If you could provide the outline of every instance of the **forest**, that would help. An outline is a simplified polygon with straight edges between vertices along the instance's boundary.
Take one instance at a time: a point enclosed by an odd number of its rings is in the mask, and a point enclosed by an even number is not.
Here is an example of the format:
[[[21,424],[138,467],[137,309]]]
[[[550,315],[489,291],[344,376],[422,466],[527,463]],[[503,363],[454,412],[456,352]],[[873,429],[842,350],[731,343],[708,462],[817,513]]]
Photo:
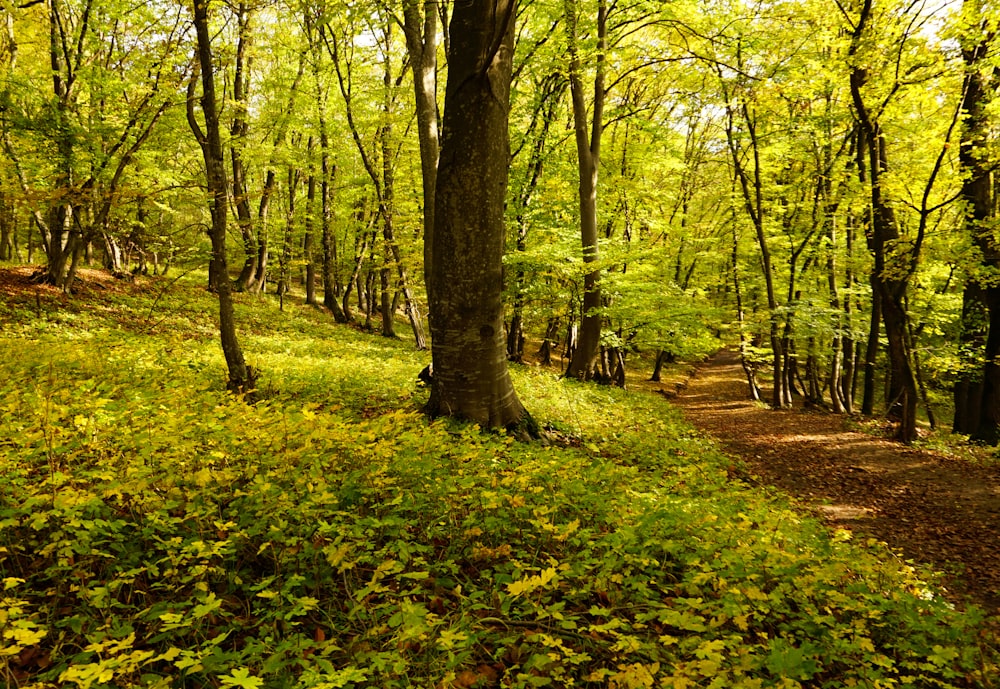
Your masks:
[[[918,423],[952,430],[992,445],[1000,439],[1000,370],[993,364],[1000,341],[1000,292],[996,292],[994,99],[997,81],[994,8],[984,3],[805,2],[749,3],[537,0],[513,6],[509,96],[493,130],[480,121],[462,146],[495,143],[495,165],[506,170],[497,248],[460,252],[437,264],[474,273],[456,293],[472,290],[486,268],[455,259],[475,252],[501,268],[498,319],[507,359],[516,362],[538,349],[542,360],[561,359],[570,377],[621,385],[627,367],[652,366],[709,351],[717,339],[739,342],[752,394],[779,409],[798,396],[835,412],[889,415],[904,442],[916,440]],[[205,264],[217,249],[209,236],[223,230],[232,292],[282,294],[304,281],[307,303],[322,305],[339,320],[428,347],[430,246],[449,54],[471,49],[451,42],[449,2],[244,2],[202,6],[199,35],[193,6],[152,3],[133,8],[107,0],[47,0],[7,8],[0,57],[4,73],[0,119],[5,164],[0,182],[0,259],[44,263],[44,279],[71,291],[77,265],[102,264],[119,275],[162,273],[174,265]],[[473,209],[488,201],[464,196],[488,186],[460,179],[452,189]],[[207,189],[222,205],[217,219],[205,201]]]
[[[887,423],[902,448],[934,436],[991,447],[1000,442],[1000,241],[997,236],[997,8],[982,1],[814,0],[718,3],[713,0],[251,0],[125,3],[121,0],[26,0],[4,4],[0,54],[0,476],[0,677],[10,687],[912,687],[995,687],[1000,680],[996,617],[945,592],[936,573],[874,539],[823,526],[699,434],[663,398],[627,389],[668,376],[726,346],[738,352],[748,397],[778,413],[794,406]]]

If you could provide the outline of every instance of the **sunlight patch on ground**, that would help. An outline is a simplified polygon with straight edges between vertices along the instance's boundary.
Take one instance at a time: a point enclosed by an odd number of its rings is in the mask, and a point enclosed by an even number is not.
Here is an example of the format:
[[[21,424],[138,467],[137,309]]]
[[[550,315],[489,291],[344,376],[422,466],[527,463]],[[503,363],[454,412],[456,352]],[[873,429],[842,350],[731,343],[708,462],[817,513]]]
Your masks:
[[[835,521],[843,521],[863,519],[869,517],[873,514],[873,510],[871,509],[854,505],[825,505],[814,508],[823,518]]]
[[[800,434],[775,438],[780,442],[793,444],[798,443],[826,443],[840,441],[849,443],[855,439],[850,433],[842,433],[838,434],[832,433],[822,433],[818,434]]]

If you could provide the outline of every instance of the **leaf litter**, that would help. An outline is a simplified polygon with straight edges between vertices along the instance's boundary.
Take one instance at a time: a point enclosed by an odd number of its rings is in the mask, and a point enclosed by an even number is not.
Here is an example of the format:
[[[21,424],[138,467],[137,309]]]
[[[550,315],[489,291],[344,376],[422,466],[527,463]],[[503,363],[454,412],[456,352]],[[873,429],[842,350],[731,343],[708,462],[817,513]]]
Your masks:
[[[884,542],[903,559],[923,563],[942,573],[947,596],[957,605],[973,602],[994,616],[1000,612],[1000,462],[976,463],[923,448],[907,446],[852,429],[850,417],[817,410],[772,410],[750,400],[738,353],[725,349],[701,364],[672,401],[698,429],[718,440],[724,448],[744,462],[747,480],[780,488],[833,527]]]

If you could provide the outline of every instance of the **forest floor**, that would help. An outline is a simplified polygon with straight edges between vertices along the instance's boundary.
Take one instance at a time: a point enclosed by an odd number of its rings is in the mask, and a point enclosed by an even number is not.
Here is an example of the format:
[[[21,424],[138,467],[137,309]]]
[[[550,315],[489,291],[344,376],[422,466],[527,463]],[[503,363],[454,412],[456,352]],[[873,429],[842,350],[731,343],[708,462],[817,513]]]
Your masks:
[[[891,549],[905,559],[929,565],[943,574],[943,582],[955,604],[968,599],[1000,616],[1000,460],[974,461],[900,443],[851,428],[851,417],[801,408],[776,411],[749,399],[747,384],[737,352],[725,349],[696,367],[686,380],[678,384],[676,375],[663,384],[630,379],[630,388],[666,394],[696,428],[719,441],[725,450],[745,464],[740,476],[752,484],[775,486],[835,528],[849,529],[860,537],[873,537],[888,544]],[[78,303],[82,295],[70,299],[55,287],[36,283],[32,266],[0,268],[0,296],[7,301],[39,302],[54,298],[65,307]],[[132,291],[146,286],[115,279],[103,271],[80,270],[77,291],[89,296]]]
[[[1000,614],[1000,463],[968,461],[850,429],[850,418],[822,411],[800,409],[775,411],[749,399],[747,383],[737,352],[725,349],[700,365],[672,401],[695,427],[719,441],[728,452],[744,461],[748,482],[778,487],[835,528],[849,529],[858,537],[872,537],[884,542],[902,558],[925,564],[942,573],[950,597],[959,604],[967,599],[979,604],[990,614]]]

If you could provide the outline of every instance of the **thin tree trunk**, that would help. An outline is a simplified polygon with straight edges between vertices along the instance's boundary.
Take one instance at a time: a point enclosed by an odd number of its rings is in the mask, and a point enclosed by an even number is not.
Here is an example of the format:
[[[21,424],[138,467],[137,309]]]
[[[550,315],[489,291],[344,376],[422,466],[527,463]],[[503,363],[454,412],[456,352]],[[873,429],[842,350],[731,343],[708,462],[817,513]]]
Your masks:
[[[557,317],[549,317],[542,343],[539,349],[539,355],[542,365],[551,365],[552,361],[552,351],[553,347],[558,345],[559,341],[559,332],[561,319]]]
[[[279,276],[276,291],[280,298],[283,308],[283,297],[290,291],[291,281],[291,270],[293,246],[293,235],[296,216],[296,200],[298,193],[298,182],[301,174],[297,168],[290,166],[287,171],[287,188],[288,196],[281,254],[279,258]]]
[[[566,83],[562,76],[554,73],[544,79],[532,117],[532,125],[525,136],[530,136],[539,122],[539,131],[532,142],[524,180],[514,199],[517,234],[515,247],[518,252],[526,252],[528,233],[528,212],[541,179],[546,155],[546,146],[552,126],[556,119],[556,111]],[[518,266],[514,279],[512,313],[507,335],[507,355],[512,362],[523,361],[525,340],[524,325],[525,283],[527,276],[525,270]]]
[[[230,152],[232,175],[232,194],[244,250],[244,262],[235,284],[237,291],[249,291],[258,268],[259,250],[255,234],[242,155],[242,147],[246,145],[249,126],[247,118],[249,82],[249,58],[247,54],[251,38],[250,15],[246,2],[240,2],[237,7],[237,26],[238,34],[233,85],[234,115],[230,130]]]
[[[306,295],[305,300],[306,305],[316,305],[316,268],[314,260],[314,235],[313,231],[316,188],[316,174],[311,170],[307,180],[306,214],[304,220],[303,253],[303,260],[305,264]],[[310,137],[308,148],[312,149],[312,138]]]
[[[599,259],[597,209],[597,196],[601,141],[604,127],[603,115],[606,92],[605,83],[607,41],[607,0],[598,0],[596,67],[594,76],[593,104],[588,135],[588,109],[582,78],[582,66],[578,42],[578,0],[564,0],[566,26],[569,42],[569,75],[574,127],[578,161],[580,229],[584,265],[588,267],[584,277],[582,308],[578,341],[566,373],[567,377],[588,381],[592,376],[594,361],[598,353],[603,319],[599,268],[595,267]]]
[[[220,339],[228,370],[227,388],[232,392],[245,395],[252,400],[257,373],[246,364],[237,338],[226,251],[227,199],[228,191],[216,101],[212,55],[207,10],[207,3],[196,1],[194,5],[194,21],[196,32],[203,93],[201,101],[206,131],[202,133],[194,117],[193,102],[188,102],[188,120],[203,150],[207,174],[207,184],[210,196],[212,258],[211,277],[219,302],[219,317]]]
[[[426,239],[433,233],[434,224],[435,191],[439,149],[436,72],[437,68],[438,8],[439,0],[424,0],[422,18],[418,0],[405,0],[403,8],[403,27],[413,78],[422,178],[423,206],[424,264],[432,266],[433,258],[428,252],[433,242]]]
[[[845,411],[853,414],[855,401],[854,392],[857,370],[858,358],[857,354],[858,348],[853,336],[853,302],[850,295],[857,288],[856,279],[852,269],[855,228],[853,222],[853,216],[849,215],[846,225],[845,239],[846,247],[846,264],[844,283],[847,293],[843,301],[843,324],[845,334],[842,341],[843,355],[843,372],[838,384]]]
[[[737,325],[739,333],[739,348],[741,364],[748,382],[750,398],[754,401],[761,401],[762,397],[756,374],[756,365],[749,353],[750,344],[747,340],[745,330],[745,318],[741,280],[739,276],[738,247],[738,236],[734,207],[733,212],[733,226],[731,250],[732,276],[737,312]]]
[[[877,369],[877,362],[881,329],[882,311],[881,307],[882,303],[878,278],[874,274],[871,276],[872,298],[870,320],[863,367],[863,383],[862,414],[869,417],[873,415],[875,402]]]

